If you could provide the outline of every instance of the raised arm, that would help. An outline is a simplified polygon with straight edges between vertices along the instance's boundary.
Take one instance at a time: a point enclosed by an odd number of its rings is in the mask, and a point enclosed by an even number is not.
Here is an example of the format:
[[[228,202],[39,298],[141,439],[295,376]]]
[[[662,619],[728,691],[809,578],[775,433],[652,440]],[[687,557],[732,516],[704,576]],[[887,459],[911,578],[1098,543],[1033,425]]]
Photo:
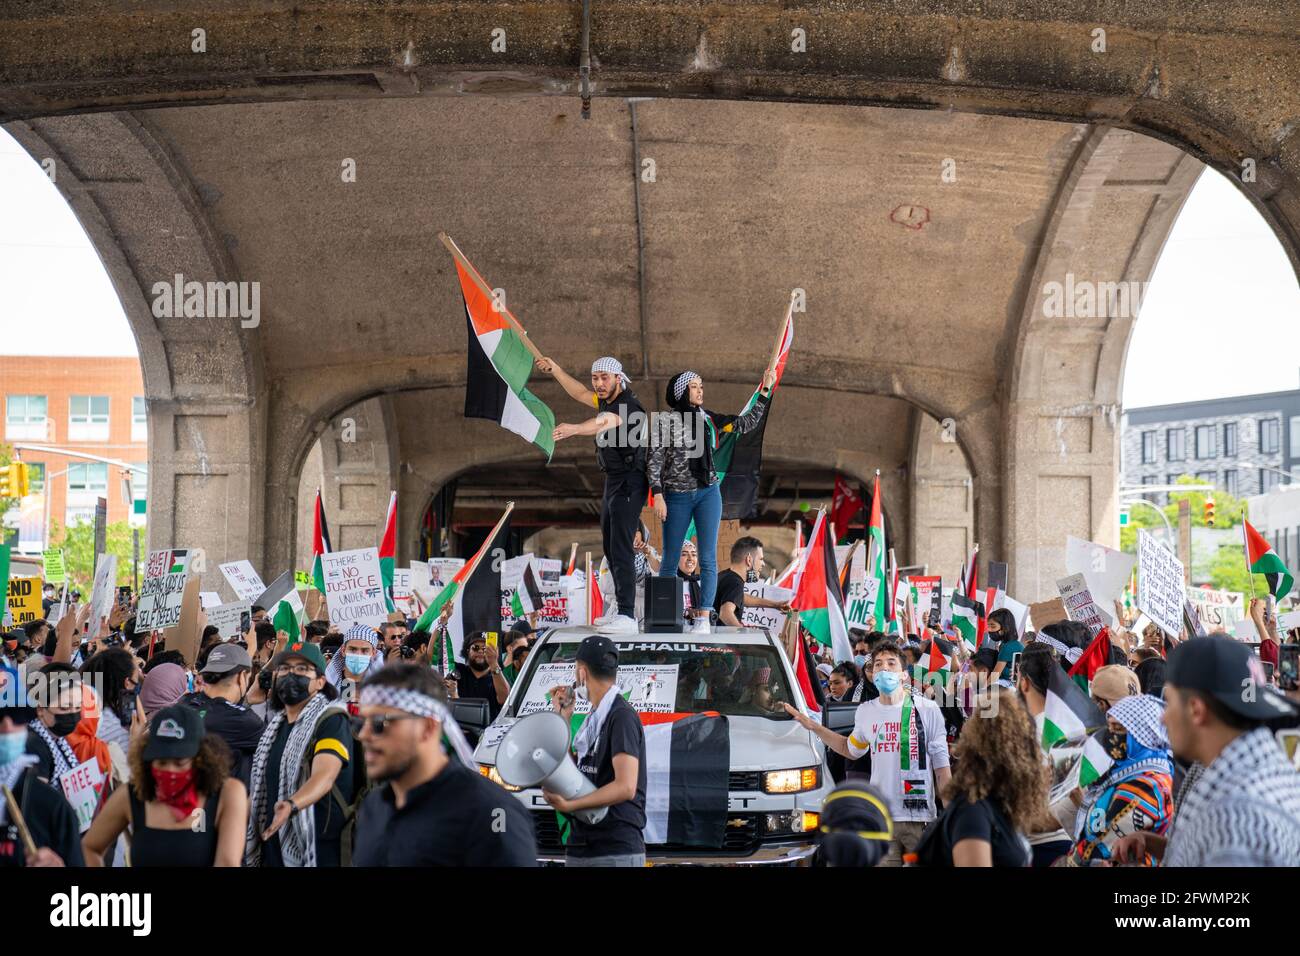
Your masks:
[[[543,357],[536,360],[536,364],[539,370],[552,375],[571,398],[585,405],[594,407],[596,402],[595,393],[587,386],[572,377],[550,358]]]
[[[554,430],[553,438],[558,441],[569,437],[586,436],[591,437],[609,429],[617,427],[620,420],[617,414],[610,412],[602,412],[601,414],[580,424],[558,424]]]

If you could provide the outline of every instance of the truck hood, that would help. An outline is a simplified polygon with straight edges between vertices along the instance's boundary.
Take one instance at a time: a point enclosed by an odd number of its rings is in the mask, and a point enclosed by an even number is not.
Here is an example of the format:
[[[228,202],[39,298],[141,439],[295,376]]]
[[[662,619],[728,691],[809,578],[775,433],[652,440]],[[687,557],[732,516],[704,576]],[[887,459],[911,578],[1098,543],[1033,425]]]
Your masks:
[[[773,770],[819,765],[822,758],[819,747],[815,746],[813,735],[793,720],[773,720],[749,716],[728,716],[732,771]],[[475,751],[475,759],[482,764],[495,765],[498,744],[507,731],[519,719],[502,717],[486,729]]]

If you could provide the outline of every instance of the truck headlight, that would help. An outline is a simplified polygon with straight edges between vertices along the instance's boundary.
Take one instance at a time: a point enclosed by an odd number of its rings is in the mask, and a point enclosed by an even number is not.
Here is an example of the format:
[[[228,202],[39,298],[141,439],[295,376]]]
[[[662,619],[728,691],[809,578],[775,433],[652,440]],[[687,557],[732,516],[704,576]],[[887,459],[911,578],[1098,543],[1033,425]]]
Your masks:
[[[819,824],[819,813],[797,809],[793,811],[771,813],[765,814],[765,833],[803,833],[815,831]]]
[[[820,785],[820,767],[807,767],[767,772],[763,774],[763,792],[774,794],[787,794],[798,793],[817,789]]]
[[[495,766],[480,763],[479,767],[480,773],[504,789],[510,792],[519,792],[522,788],[507,784],[501,777]]]

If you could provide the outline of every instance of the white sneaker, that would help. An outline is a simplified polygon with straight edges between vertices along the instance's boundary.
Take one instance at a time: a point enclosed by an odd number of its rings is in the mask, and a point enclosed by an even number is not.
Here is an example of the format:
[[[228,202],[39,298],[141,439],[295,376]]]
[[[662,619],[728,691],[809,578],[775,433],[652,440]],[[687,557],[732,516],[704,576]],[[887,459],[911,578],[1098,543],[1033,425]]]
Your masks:
[[[609,636],[634,635],[640,631],[634,618],[623,615],[616,615],[612,620],[598,628],[598,634]]]
[[[592,621],[594,627],[601,627],[610,624],[618,615],[616,611],[599,616]]]
[[[709,618],[705,616],[699,616],[694,619],[689,633],[696,634],[711,634],[711,628]]]

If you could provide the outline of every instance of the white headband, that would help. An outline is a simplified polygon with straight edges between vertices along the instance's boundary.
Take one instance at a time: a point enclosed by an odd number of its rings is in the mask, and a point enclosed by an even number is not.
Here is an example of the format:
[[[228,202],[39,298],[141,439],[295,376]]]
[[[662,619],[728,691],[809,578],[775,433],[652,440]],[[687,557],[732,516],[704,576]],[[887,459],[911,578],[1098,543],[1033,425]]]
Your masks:
[[[362,684],[360,706],[382,706],[396,708],[418,717],[434,718],[441,722],[445,734],[462,763],[471,770],[477,769],[472,750],[454,718],[444,705],[431,696],[410,689]]]

